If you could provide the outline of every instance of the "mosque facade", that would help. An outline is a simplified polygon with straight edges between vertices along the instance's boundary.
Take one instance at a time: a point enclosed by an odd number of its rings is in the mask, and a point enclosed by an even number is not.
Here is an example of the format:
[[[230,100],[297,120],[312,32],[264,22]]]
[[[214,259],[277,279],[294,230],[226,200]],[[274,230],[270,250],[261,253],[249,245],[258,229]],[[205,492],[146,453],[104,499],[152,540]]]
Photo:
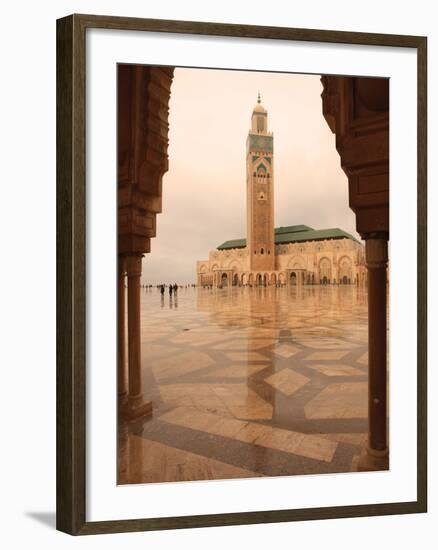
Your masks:
[[[246,164],[247,172],[246,183],[247,237],[226,241],[213,250],[209,252],[208,259],[197,262],[197,285],[202,286],[224,287],[237,286],[270,286],[330,284],[355,284],[359,286],[366,286],[365,252],[363,244],[350,234],[338,228],[314,229],[306,225],[296,225],[275,228],[274,223],[274,159],[273,134],[268,131],[268,114],[262,105],[259,94],[257,103],[253,110],[246,145]]]

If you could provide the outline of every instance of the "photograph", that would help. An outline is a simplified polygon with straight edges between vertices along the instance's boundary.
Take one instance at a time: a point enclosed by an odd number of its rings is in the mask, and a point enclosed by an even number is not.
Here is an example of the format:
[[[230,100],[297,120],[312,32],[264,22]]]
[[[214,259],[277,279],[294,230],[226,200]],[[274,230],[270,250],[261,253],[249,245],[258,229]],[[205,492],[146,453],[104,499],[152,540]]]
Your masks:
[[[3,232],[4,392],[2,542],[4,548],[57,550],[114,549],[266,550],[285,541],[314,550],[429,549],[437,537],[438,507],[434,464],[438,455],[438,431],[434,429],[437,350],[433,344],[438,256],[429,252],[438,237],[437,192],[428,175],[438,174],[438,134],[433,116],[438,89],[438,29],[431,4],[421,0],[408,8],[399,4],[368,1],[366,8],[340,1],[258,3],[178,1],[144,2],[86,1],[41,3],[17,1],[4,5],[2,114],[4,160]]]
[[[117,302],[118,412],[117,483],[121,485],[347,473],[388,470],[389,322],[388,191],[388,162],[368,162],[367,155],[376,157],[373,144],[384,144],[382,158],[389,153],[389,79],[203,68],[117,64],[118,297]],[[346,108],[351,118],[349,131],[342,135],[335,120],[335,103],[355,98]],[[351,149],[352,135],[362,141]],[[373,285],[373,296],[368,296],[369,283]],[[357,186],[352,185],[352,164]]]

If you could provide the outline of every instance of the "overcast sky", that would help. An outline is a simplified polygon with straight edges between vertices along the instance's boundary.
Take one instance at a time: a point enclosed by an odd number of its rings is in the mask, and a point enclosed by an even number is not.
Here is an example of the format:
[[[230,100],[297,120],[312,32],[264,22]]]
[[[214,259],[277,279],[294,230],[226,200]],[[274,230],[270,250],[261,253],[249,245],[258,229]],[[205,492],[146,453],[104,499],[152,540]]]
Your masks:
[[[317,229],[340,227],[356,236],[354,215],[348,206],[348,184],[335,147],[335,138],[322,115],[321,85],[319,76],[236,71],[176,68],[172,87],[169,121],[169,170],[163,178],[163,212],[157,215],[157,235],[151,242],[151,252],[143,259],[143,283],[196,282],[196,260],[208,259],[208,252],[226,240],[246,237],[246,162],[245,147],[253,108],[260,90],[263,105],[268,112],[268,129],[274,133],[275,226],[305,224]]]

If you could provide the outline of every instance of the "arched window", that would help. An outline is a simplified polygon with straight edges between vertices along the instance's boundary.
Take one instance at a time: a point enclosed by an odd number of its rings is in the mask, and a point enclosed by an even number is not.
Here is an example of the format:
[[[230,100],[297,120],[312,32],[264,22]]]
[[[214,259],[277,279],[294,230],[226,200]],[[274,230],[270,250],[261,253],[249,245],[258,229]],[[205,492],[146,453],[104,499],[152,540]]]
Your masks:
[[[261,248],[260,253],[263,254],[264,254],[264,248]]]
[[[256,170],[257,174],[257,182],[261,184],[265,184],[266,172],[267,172],[266,168],[263,163],[262,163],[258,165]]]
[[[254,250],[254,254],[257,254],[257,252],[258,251]]]
[[[270,255],[270,250],[268,248],[268,252],[267,250],[268,255]]]

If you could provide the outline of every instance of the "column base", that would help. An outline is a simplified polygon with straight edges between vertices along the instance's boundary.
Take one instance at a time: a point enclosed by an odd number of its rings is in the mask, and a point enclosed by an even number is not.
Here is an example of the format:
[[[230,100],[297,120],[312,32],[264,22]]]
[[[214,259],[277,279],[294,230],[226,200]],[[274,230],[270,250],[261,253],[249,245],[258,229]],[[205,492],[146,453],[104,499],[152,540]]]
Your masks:
[[[121,417],[125,420],[134,420],[139,418],[152,416],[153,409],[152,405],[152,401],[146,401],[142,399],[136,398],[132,400],[128,398],[125,403],[120,403],[120,413]]]
[[[389,470],[389,454],[388,449],[383,451],[379,451],[368,448],[363,450],[358,462],[357,467],[357,471],[361,472],[370,471],[384,471]]]

